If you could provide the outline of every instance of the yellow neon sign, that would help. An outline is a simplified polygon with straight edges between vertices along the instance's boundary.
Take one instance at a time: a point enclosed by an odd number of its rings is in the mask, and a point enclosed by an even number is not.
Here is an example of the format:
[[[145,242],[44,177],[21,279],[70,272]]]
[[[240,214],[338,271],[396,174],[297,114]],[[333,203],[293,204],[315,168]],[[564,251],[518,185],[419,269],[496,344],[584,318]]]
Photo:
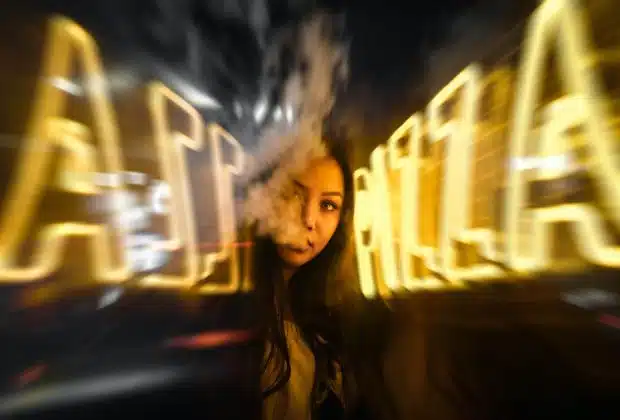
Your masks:
[[[125,181],[121,174],[133,174],[124,172],[118,126],[113,106],[107,93],[104,73],[96,43],[86,31],[69,19],[58,17],[51,20],[47,44],[33,111],[26,132],[26,139],[0,220],[0,282],[31,282],[43,279],[56,271],[62,264],[66,240],[73,235],[90,237],[93,276],[98,282],[118,284],[135,276],[127,252],[114,256],[115,243],[131,243],[130,223],[86,223],[82,221],[71,221],[46,225],[36,234],[37,242],[30,262],[22,266],[16,262],[25,238],[32,233],[34,221],[44,191],[53,185],[46,179],[55,146],[61,149],[59,178],[54,180],[54,187],[77,194],[90,195],[109,193],[116,197],[126,197]],[[157,155],[165,180],[170,189],[170,209],[157,203],[158,212],[167,212],[167,238],[149,245],[157,250],[180,251],[183,255],[183,273],[175,275],[158,273],[145,276],[140,282],[142,286],[173,288],[197,288],[203,293],[230,293],[238,291],[242,286],[236,237],[232,183],[232,176],[242,173],[245,156],[240,145],[232,136],[216,125],[206,127],[199,113],[185,101],[161,83],[153,82],[148,86],[148,103],[151,114]],[[220,248],[217,252],[205,255],[200,254],[193,211],[194,206],[184,150],[198,151],[203,147],[205,131],[208,135],[215,181]],[[80,64],[85,82],[85,93],[92,112],[93,128],[65,118],[67,93],[49,81],[69,79],[72,63],[76,58]],[[189,133],[174,132],[170,127],[167,112],[171,107],[180,110],[189,120]],[[216,263],[230,260],[229,280],[227,284],[211,284],[203,281],[212,274]],[[221,150],[222,141],[234,148],[234,163],[224,165]],[[100,172],[112,175],[114,180],[103,186],[95,181]],[[248,281],[245,277],[243,287],[247,289]]]
[[[419,224],[420,213],[418,203],[418,199],[420,195],[420,173],[424,161],[420,154],[421,144],[423,133],[423,122],[420,114],[415,114],[393,133],[388,141],[389,165],[391,169],[400,172],[401,207],[400,212],[400,274],[402,281],[402,287],[408,290],[414,290],[420,287],[420,281],[426,287],[432,287],[440,284],[435,277],[431,276],[420,269],[419,264],[414,264],[415,259],[422,262],[430,271],[437,271],[431,248],[422,245]],[[399,141],[408,133],[408,142],[405,148],[406,153],[402,152]]]
[[[620,228],[620,178],[613,162],[615,137],[611,127],[598,74],[592,67],[592,49],[588,44],[586,27],[575,0],[546,0],[535,12],[529,24],[519,71],[512,119],[504,116],[512,83],[512,75],[510,69],[500,68],[484,78],[477,64],[470,65],[432,99],[428,106],[426,123],[418,112],[395,131],[388,141],[389,169],[384,166],[384,146],[379,146],[371,156],[371,167],[356,170],[356,177],[365,179],[365,190],[356,186],[357,209],[355,228],[362,292],[369,297],[379,294],[386,297],[395,291],[462,287],[465,281],[507,278],[506,268],[513,272],[510,277],[529,275],[552,267],[550,227],[559,222],[570,222],[580,255],[590,263],[610,267],[620,267],[620,251],[603,224],[603,212]],[[518,165],[507,164],[504,203],[499,226],[473,224],[475,203],[473,153],[484,145],[476,140],[483,132],[494,137],[503,131],[507,120],[512,120],[508,138],[508,162],[520,161],[533,149],[537,157],[552,157],[569,153],[575,142],[573,131],[582,128],[592,163],[588,169],[602,191],[603,209],[597,208],[591,203],[561,204],[543,208],[527,208],[526,182],[557,179],[568,175],[569,167],[542,167],[527,175]],[[439,212],[440,217],[435,241],[423,240],[421,227],[430,197],[419,198],[430,163],[420,152],[425,135],[433,146],[442,145],[444,153],[441,190]],[[545,106],[543,126],[533,132],[534,113],[538,110],[544,79],[544,67],[548,49],[553,41],[556,46],[565,96]],[[391,170],[400,174],[399,239],[392,234],[393,214],[389,207],[391,190],[385,181]],[[491,111],[484,121],[479,114],[482,95],[491,89]],[[407,134],[408,142],[404,154],[399,141]],[[453,105],[450,115],[444,115],[447,103]],[[395,246],[399,248],[398,259],[392,255]],[[531,221],[531,229],[523,225],[527,219]],[[375,269],[378,254],[380,270]],[[381,210],[372,210],[380,202]]]
[[[603,203],[614,223],[620,227],[620,198],[619,175],[614,166],[614,136],[607,123],[610,119],[603,105],[603,92],[598,75],[587,60],[592,49],[588,44],[585,23],[574,1],[560,0],[548,0],[535,12],[528,30],[520,72],[517,101],[515,107],[510,146],[510,157],[524,156],[527,138],[530,134],[535,107],[541,94],[542,80],[542,68],[550,41],[557,41],[557,52],[563,81],[569,93],[577,97],[570,113],[551,112],[552,121],[547,124],[558,125],[556,132],[580,124],[584,127],[594,164],[589,169],[602,189]],[[616,266],[620,264],[619,255],[610,254],[609,242],[604,240],[603,228],[597,220],[601,218],[593,207],[581,205],[536,211],[535,230],[531,240],[539,253],[546,240],[544,225],[550,221],[568,220],[578,222],[578,231],[585,235],[577,238],[581,248],[595,262],[602,262],[606,265]],[[508,176],[506,212],[506,262],[513,270],[522,271],[539,267],[545,262],[546,252],[531,257],[523,256],[519,246],[519,217],[524,201],[524,187],[521,172],[511,169]],[[549,141],[562,139],[560,133],[553,133]]]
[[[215,177],[216,199],[221,209],[234,209],[234,197],[232,175],[240,175],[244,164],[244,155],[242,147],[234,137],[217,125],[213,124],[209,128],[209,133],[213,171]],[[248,284],[249,280],[247,270],[241,285],[241,275],[239,271],[239,250],[235,245],[237,241],[237,222],[233,211],[219,211],[218,216],[218,222],[220,242],[223,246],[218,252],[209,254],[204,257],[204,267],[201,277],[205,278],[212,274],[216,262],[228,259],[230,263],[230,280],[228,285],[223,287],[215,285],[207,284],[202,287],[203,290],[225,292],[234,292]],[[234,162],[230,164],[223,164],[222,149],[222,141],[232,147],[234,151]]]
[[[130,274],[127,261],[113,263],[110,232],[106,226],[81,223],[69,223],[53,224],[42,229],[30,264],[24,267],[16,266],[15,261],[19,248],[28,232],[42,193],[46,186],[46,174],[49,167],[54,144],[62,147],[67,165],[80,166],[79,170],[92,170],[96,166],[93,158],[94,148],[88,141],[90,134],[89,128],[62,118],[66,100],[65,94],[47,82],[52,78],[68,76],[73,56],[79,58],[86,80],[87,94],[93,113],[94,129],[100,142],[102,158],[107,171],[119,173],[123,171],[117,127],[113,110],[105,90],[100,88],[103,77],[102,66],[93,40],[81,27],[64,18],[52,19],[49,31],[49,43],[45,52],[43,68],[32,115],[26,131],[26,143],[18,164],[15,182],[11,186],[0,221],[0,281],[28,282],[44,278],[56,270],[61,263],[64,246],[68,237],[76,235],[92,236],[92,252],[96,277],[107,282],[119,282],[127,279]],[[98,193],[97,187],[89,182],[86,176],[73,186],[68,179],[64,183],[71,191],[87,194]],[[121,184],[117,189],[124,190]]]
[[[369,170],[365,168],[360,168],[354,172],[354,180],[356,187],[356,196],[354,214],[354,235],[356,244],[358,268],[360,279],[360,284],[362,292],[369,297],[375,297],[377,290],[377,284],[375,280],[373,260],[373,255],[376,249],[376,234],[373,228],[373,221],[381,218],[376,216],[372,213],[373,205],[373,198],[371,194],[375,190],[372,186],[372,178]],[[365,185],[364,190],[359,187],[360,183]],[[379,286],[383,284],[379,282]]]

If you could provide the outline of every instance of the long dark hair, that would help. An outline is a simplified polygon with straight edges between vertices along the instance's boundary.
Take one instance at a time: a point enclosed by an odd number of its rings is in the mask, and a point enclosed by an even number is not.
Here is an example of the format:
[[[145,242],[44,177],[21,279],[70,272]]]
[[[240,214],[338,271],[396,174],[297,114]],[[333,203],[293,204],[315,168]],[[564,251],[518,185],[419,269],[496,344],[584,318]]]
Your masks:
[[[285,284],[282,277],[280,261],[276,250],[276,246],[270,238],[256,238],[253,262],[253,269],[256,292],[260,300],[263,331],[263,335],[270,344],[263,371],[269,366],[275,366],[275,375],[263,391],[263,396],[267,397],[284,387],[290,378],[290,359],[284,329],[284,315],[288,306],[292,318],[315,357],[316,365],[315,380],[312,397],[316,400],[320,398],[321,391],[330,375],[333,361],[343,364],[339,357],[342,343],[339,323],[332,309],[327,304],[327,290],[338,282],[339,265],[350,242],[354,196],[352,175],[347,144],[339,141],[332,141],[327,143],[329,154],[338,164],[342,171],[344,182],[344,193],[339,223],[332,237],[322,252],[312,260],[299,268],[289,281]]]

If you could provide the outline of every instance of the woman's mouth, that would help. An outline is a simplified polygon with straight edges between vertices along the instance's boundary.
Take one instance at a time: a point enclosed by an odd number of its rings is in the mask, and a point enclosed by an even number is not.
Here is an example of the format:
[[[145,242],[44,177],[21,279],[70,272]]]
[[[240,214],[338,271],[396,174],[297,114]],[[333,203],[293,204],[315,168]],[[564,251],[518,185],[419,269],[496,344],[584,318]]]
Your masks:
[[[295,253],[301,254],[306,252],[308,248],[301,248],[290,246],[289,249]]]
[[[308,241],[306,246],[293,245],[289,245],[288,248],[292,251],[299,254],[304,253],[312,249],[313,245],[312,241]]]

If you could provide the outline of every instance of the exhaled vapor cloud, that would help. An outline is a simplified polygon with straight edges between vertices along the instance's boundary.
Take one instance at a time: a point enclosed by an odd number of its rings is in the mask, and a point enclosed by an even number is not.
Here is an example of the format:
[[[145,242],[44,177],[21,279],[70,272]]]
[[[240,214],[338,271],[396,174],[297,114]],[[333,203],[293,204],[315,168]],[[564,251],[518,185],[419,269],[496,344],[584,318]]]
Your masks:
[[[250,179],[270,168],[275,168],[268,179],[251,185],[245,207],[245,216],[249,222],[256,222],[259,234],[271,236],[277,243],[306,246],[305,229],[302,222],[303,199],[295,193],[292,181],[296,174],[304,170],[311,160],[325,155],[326,150],[322,140],[323,123],[330,112],[335,100],[335,86],[346,79],[347,73],[346,46],[334,39],[334,18],[324,14],[318,14],[307,20],[294,30],[289,29],[280,36],[268,52],[266,67],[267,73],[288,74],[278,102],[282,118],[268,125],[262,130],[256,151],[253,155],[247,172]]]

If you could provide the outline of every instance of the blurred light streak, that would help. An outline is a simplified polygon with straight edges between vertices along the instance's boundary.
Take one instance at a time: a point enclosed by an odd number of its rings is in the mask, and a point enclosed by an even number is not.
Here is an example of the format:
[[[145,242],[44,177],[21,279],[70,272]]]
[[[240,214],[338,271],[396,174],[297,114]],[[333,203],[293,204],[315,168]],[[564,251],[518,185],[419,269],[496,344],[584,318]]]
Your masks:
[[[84,92],[83,88],[78,84],[67,79],[62,77],[54,77],[50,79],[50,83],[55,87],[69,94],[76,96],[81,96]]]
[[[99,300],[98,305],[98,309],[102,309],[113,304],[118,301],[123,294],[123,289],[119,287],[113,288],[107,291],[103,294]]]
[[[245,331],[228,331],[208,332],[186,337],[177,337],[166,341],[165,346],[176,348],[199,349],[210,348],[225,345],[241,343],[251,339],[254,335],[254,331],[243,330]]]
[[[104,395],[108,396],[125,394],[135,392],[137,388],[151,389],[181,377],[185,372],[168,368],[153,369],[153,370],[111,374],[106,376],[82,379],[58,385],[48,385],[34,388],[30,390],[21,390],[18,394],[5,396],[0,399],[0,416],[11,416],[16,412],[71,402],[83,402],[87,400],[99,399]]]
[[[263,98],[258,102],[254,109],[254,118],[256,123],[259,124],[263,121],[267,113],[268,107],[268,105],[267,100]]]
[[[222,108],[221,104],[207,92],[201,90],[173,72],[166,70],[162,70],[165,76],[166,84],[175,90],[182,98],[186,100],[194,106],[201,109],[217,110]]]

